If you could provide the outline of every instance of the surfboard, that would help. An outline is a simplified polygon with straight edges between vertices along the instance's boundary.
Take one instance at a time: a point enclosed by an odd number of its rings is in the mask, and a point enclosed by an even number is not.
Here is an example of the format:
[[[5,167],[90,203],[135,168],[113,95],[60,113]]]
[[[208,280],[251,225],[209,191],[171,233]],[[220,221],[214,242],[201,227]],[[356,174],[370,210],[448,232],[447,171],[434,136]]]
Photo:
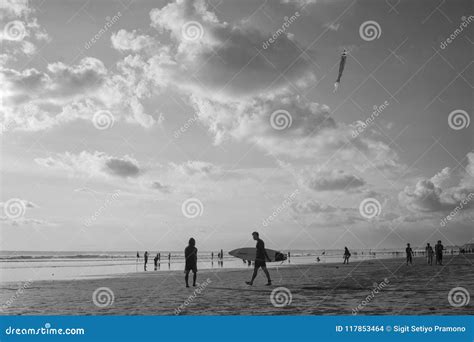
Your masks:
[[[246,248],[241,248],[235,249],[229,252],[230,255],[241,259],[246,260],[255,261],[256,253],[256,248],[254,247],[248,247]],[[269,262],[283,261],[287,259],[287,255],[278,251],[277,251],[270,249],[266,249],[267,254],[271,261]]]

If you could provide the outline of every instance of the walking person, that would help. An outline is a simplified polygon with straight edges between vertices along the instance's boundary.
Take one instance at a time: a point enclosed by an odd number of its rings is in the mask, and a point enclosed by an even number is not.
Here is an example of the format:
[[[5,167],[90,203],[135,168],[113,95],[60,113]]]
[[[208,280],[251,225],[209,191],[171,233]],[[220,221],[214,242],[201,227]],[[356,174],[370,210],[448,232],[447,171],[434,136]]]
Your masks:
[[[428,242],[427,245],[425,249],[426,254],[427,258],[427,261],[428,265],[432,265],[433,261],[433,256],[434,252],[432,247]]]
[[[185,249],[184,253],[185,255],[185,281],[187,289],[189,286],[188,281],[189,275],[189,273],[192,269],[193,273],[193,286],[196,286],[197,270],[197,249],[195,246],[196,242],[194,238],[190,238],[188,245]]]
[[[351,254],[348,249],[349,248],[345,247],[344,255],[344,259],[343,264],[349,263],[349,259],[351,255]]]
[[[144,271],[148,270],[147,269],[146,266],[147,268],[148,257],[148,253],[149,252],[145,251],[144,256]]]
[[[437,244],[435,245],[436,263],[438,265],[443,265],[442,262],[443,256],[443,252],[444,248],[441,242],[441,240],[438,240]]]
[[[410,245],[410,243],[407,243],[406,252],[406,264],[407,266],[409,262],[411,264],[414,262],[412,261],[413,255],[413,251]]]
[[[272,285],[271,279],[267,268],[266,267],[266,261],[271,261],[266,252],[265,247],[264,241],[259,238],[259,232],[253,232],[252,235],[253,239],[257,241],[256,247],[257,251],[256,252],[256,256],[254,264],[254,269],[251,281],[245,283],[252,286],[255,279],[257,275],[259,268],[262,268],[267,278],[267,286]]]

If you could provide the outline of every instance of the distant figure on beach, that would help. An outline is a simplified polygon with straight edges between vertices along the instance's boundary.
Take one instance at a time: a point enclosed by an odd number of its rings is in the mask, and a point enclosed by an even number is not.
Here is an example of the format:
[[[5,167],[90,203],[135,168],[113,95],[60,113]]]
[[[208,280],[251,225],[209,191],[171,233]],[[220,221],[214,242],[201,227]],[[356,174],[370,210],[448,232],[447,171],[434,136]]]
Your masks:
[[[212,251],[211,253],[211,260],[212,262],[214,258],[214,254]]]
[[[161,261],[161,255],[158,251],[157,257],[158,255],[158,261]]]
[[[168,263],[170,263],[171,257],[171,253],[169,253],[168,256]]]
[[[137,259],[140,258],[140,255],[138,251],[137,252],[137,256],[136,254]]]
[[[406,252],[406,263],[408,266],[408,263],[412,264],[413,251],[410,245],[410,243],[407,243]]]
[[[433,256],[434,252],[432,247],[428,242],[427,245],[425,249],[425,251],[427,258],[427,263],[430,265],[432,265],[433,260]]]
[[[188,281],[189,275],[189,273],[192,269],[193,273],[193,286],[196,286],[197,270],[197,249],[195,246],[196,242],[194,238],[190,238],[188,245],[185,249],[184,253],[185,255],[185,279],[186,287],[189,287]]]
[[[344,260],[343,264],[349,263],[349,257],[350,259],[351,254],[348,249],[349,248],[345,247],[344,256]]]
[[[144,268],[145,272],[147,269],[146,266],[147,268],[148,257],[148,253],[149,252],[145,251],[144,256]]]
[[[251,267],[251,260],[249,260],[247,262],[249,267],[250,265]]]
[[[287,258],[290,259],[291,257],[290,250],[287,255],[288,255]]]
[[[320,258],[318,256],[316,259],[317,262],[320,262]]]
[[[264,241],[259,238],[259,232],[253,232],[252,235],[253,239],[257,241],[256,248],[257,249],[256,253],[256,257],[254,263],[254,270],[251,281],[245,283],[252,286],[257,274],[259,268],[262,268],[266,276],[268,281],[266,285],[268,286],[272,285],[270,276],[268,271],[266,267],[266,260],[271,261],[271,259],[269,258],[265,249]]]
[[[154,268],[155,272],[157,270],[158,262],[158,254],[157,254],[154,259]]]
[[[435,245],[436,263],[438,265],[442,265],[443,252],[444,248],[442,244],[441,245],[441,240],[438,240],[437,244]]]

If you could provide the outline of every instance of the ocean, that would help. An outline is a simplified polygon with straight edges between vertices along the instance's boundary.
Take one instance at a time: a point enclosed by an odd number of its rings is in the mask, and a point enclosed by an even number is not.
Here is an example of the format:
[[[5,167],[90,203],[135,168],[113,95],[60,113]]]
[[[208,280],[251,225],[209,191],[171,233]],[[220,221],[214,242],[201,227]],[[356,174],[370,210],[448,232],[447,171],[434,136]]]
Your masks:
[[[136,257],[137,252],[125,251],[100,252],[84,251],[57,252],[52,251],[0,251],[0,282],[9,282],[64,279],[76,279],[90,277],[97,278],[144,271],[144,265],[143,252],[139,252],[140,258]],[[279,262],[267,263],[270,268],[284,265],[320,263],[342,263],[343,250],[290,250],[291,258],[283,263]],[[245,268],[250,267],[241,260],[231,256],[225,251],[222,261],[217,259],[217,252],[211,257],[211,251],[198,251],[198,269],[237,268]],[[155,253],[150,253],[148,258],[147,271],[156,272],[184,270],[184,253],[180,251],[160,251],[161,258],[155,271],[154,262]],[[351,262],[359,260],[404,257],[404,251],[391,249],[382,249],[380,250],[351,250]],[[168,261],[168,254],[172,255]]]

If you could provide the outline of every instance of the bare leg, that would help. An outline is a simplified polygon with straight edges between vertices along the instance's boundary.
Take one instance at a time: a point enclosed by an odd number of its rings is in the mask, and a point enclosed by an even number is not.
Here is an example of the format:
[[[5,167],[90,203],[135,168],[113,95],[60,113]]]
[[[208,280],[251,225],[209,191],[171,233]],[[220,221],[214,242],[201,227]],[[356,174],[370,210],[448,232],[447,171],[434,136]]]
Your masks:
[[[193,286],[196,286],[196,283],[197,273],[193,272]]]
[[[265,266],[263,267],[262,268],[267,278],[268,284],[271,284],[271,280],[268,269]]]
[[[189,275],[189,271],[187,270],[185,273],[185,279],[186,287],[189,287],[188,282]]]
[[[256,266],[254,269],[254,271],[250,282],[245,282],[249,285],[253,285],[254,279],[255,279],[257,275],[258,269]]]

